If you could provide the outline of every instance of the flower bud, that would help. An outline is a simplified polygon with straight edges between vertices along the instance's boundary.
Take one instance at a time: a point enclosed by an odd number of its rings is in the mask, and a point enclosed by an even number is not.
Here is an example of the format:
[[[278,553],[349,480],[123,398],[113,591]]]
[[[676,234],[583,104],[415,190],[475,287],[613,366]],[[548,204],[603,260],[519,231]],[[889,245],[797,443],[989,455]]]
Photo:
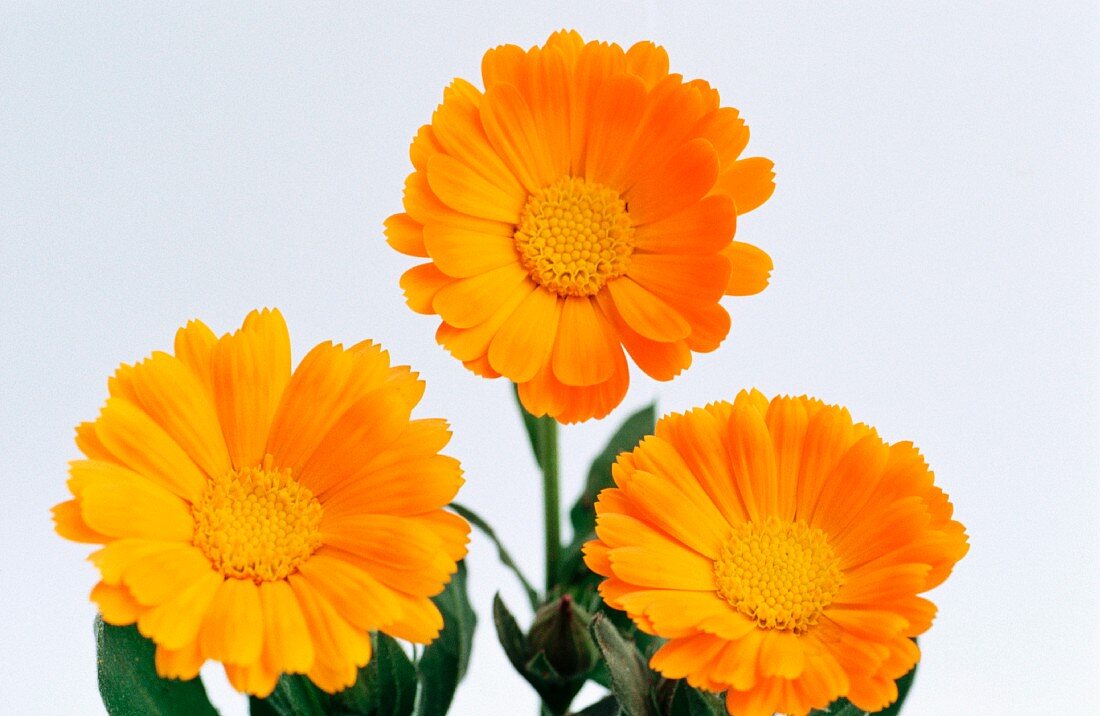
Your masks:
[[[571,595],[566,594],[558,599],[545,604],[538,609],[528,635],[528,645],[532,659],[542,652],[549,664],[563,680],[569,680],[586,675],[595,665],[600,656],[588,629],[592,617],[574,602]]]

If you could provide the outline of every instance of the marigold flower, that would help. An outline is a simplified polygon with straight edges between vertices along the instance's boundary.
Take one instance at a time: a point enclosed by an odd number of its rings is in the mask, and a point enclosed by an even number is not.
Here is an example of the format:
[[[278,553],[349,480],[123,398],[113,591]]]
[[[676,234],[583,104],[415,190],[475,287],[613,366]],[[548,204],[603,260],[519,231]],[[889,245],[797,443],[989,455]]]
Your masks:
[[[854,424],[847,410],[808,398],[778,397],[770,401],[755,391],[739,395],[733,404],[724,402],[665,417],[631,453],[622,453],[612,471],[617,487],[602,492],[597,503],[597,539],[585,545],[586,564],[604,577],[599,591],[610,606],[625,611],[642,631],[669,639],[652,657],[651,666],[669,678],[685,678],[695,687],[725,693],[728,712],[737,716],[801,715],[843,696],[865,711],[876,712],[897,699],[895,681],[915,665],[920,653],[912,638],[929,629],[936,607],[919,594],[940,584],[969,549],[963,525],[951,519],[952,505],[933,481],[933,475],[912,443],[886,444],[870,426]]]
[[[765,288],[772,264],[763,250],[733,240],[737,216],[760,206],[773,192],[772,162],[762,158],[739,159],[750,134],[735,108],[721,107],[718,92],[705,82],[670,73],[666,51],[647,41],[625,50],[614,44],[584,42],[578,33],[561,31],[527,52],[512,44],[487,51],[482,62],[484,93],[461,78],[450,84],[429,125],[422,126],[409,151],[415,170],[406,180],[403,212],[386,220],[387,241],[401,253],[431,260],[407,271],[400,281],[412,310],[441,317],[436,340],[477,375],[514,381],[527,411],[569,422],[604,416],[622,401],[630,378],[623,347],[642,370],[657,380],[670,380],[691,364],[692,351],[714,351],[728,333],[731,319],[719,302],[723,295],[750,295]]]
[[[122,365],[108,384],[110,395],[97,420],[77,427],[77,445],[88,459],[71,462],[69,487],[74,498],[53,508],[58,533],[71,540],[105,545],[90,556],[102,577],[90,595],[108,624],[133,624],[156,644],[156,669],[163,677],[193,678],[207,658],[221,661],[235,689],[261,696],[271,693],[281,672],[303,673],[329,693],[353,684],[358,668],[371,658],[369,631],[378,630],[409,641],[427,643],[439,633],[444,621],[429,597],[440,592],[465,554],[469,527],[463,519],[442,510],[463,482],[457,460],[437,453],[451,437],[444,420],[409,418],[425,387],[409,367],[390,367],[388,354],[368,340],[346,349],[326,341],[309,352],[292,374],[288,331],[279,311],[251,312],[240,330],[217,339],[206,325],[194,320],[176,334],[174,355],[158,352],[134,366]]]

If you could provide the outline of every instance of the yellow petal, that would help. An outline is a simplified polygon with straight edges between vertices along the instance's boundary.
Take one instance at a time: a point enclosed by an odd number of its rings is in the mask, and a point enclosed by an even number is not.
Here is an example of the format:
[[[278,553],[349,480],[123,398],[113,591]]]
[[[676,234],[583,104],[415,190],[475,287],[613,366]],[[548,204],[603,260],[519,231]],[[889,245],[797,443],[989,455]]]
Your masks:
[[[224,581],[217,590],[202,623],[199,635],[202,650],[207,657],[228,663],[246,665],[255,663],[260,659],[263,640],[263,620],[258,588],[252,581],[231,578]]]
[[[263,582],[258,586],[264,622],[263,662],[267,668],[276,672],[301,673],[308,671],[314,660],[314,650],[309,631],[297,598],[287,582],[281,581]]]
[[[213,372],[218,414],[234,466],[238,469],[258,465],[263,457],[272,419],[290,375],[290,344],[285,322],[277,311],[250,314],[241,330],[221,338],[214,349]]]
[[[205,476],[185,452],[148,414],[132,403],[124,399],[112,397],[108,399],[95,424],[96,436],[101,444],[108,449],[118,462],[189,502],[196,501],[206,482]]]
[[[504,323],[491,342],[488,351],[489,362],[493,369],[515,382],[524,382],[533,378],[537,371],[550,360],[558,328],[562,302],[556,295],[541,289],[536,289],[529,294]]]

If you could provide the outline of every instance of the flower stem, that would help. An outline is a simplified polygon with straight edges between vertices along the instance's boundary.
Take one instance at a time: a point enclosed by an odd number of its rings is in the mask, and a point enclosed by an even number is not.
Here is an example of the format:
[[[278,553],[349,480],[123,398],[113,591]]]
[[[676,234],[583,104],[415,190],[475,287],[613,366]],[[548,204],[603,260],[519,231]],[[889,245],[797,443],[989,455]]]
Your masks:
[[[546,591],[547,595],[557,582],[561,549],[560,524],[560,495],[558,461],[558,430],[557,421],[549,417],[538,418],[539,441],[541,449],[540,464],[543,475],[543,495],[544,507]]]
[[[513,386],[515,396],[531,445],[537,463],[543,475],[543,495],[545,542],[545,571],[546,597],[557,583],[560,558],[562,550],[560,528],[560,495],[558,457],[558,425],[555,419],[548,416],[536,417],[527,411],[520,397],[518,386]]]

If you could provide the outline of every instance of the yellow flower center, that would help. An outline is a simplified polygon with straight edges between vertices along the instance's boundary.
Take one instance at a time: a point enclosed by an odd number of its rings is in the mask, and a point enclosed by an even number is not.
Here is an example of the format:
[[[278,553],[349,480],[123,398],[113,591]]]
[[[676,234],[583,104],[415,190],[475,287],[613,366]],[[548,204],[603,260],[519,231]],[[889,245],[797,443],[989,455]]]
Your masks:
[[[217,570],[227,577],[250,578],[257,582],[281,580],[291,574],[321,545],[320,530],[322,507],[312,493],[293,478],[289,470],[273,470],[268,455],[263,466],[230,471],[221,476],[209,478],[202,495],[192,508],[195,524],[193,543],[202,550]]]
[[[534,281],[560,296],[590,296],[598,293],[608,281],[625,273],[634,247],[634,230],[624,201],[617,192],[605,186],[578,178],[565,176],[529,197],[514,236],[515,244],[521,263]]]
[[[753,619],[759,627],[802,633],[814,625],[825,607],[835,598],[843,582],[839,561],[822,530],[809,527],[803,522],[792,523],[771,517],[762,523],[744,523],[737,526],[715,563],[715,573],[719,594],[740,612]]]

